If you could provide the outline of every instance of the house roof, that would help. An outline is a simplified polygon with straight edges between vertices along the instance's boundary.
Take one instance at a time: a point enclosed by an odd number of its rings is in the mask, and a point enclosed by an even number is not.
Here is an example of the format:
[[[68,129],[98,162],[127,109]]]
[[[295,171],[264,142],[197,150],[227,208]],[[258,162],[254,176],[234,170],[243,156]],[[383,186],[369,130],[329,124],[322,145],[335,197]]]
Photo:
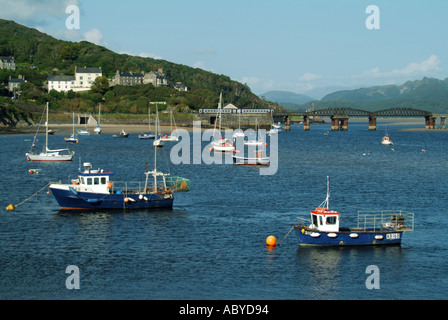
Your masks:
[[[0,56],[0,60],[7,62],[15,62],[14,58],[12,57]]]
[[[121,77],[143,77],[143,74],[137,73],[121,72],[119,73]]]
[[[13,78],[14,79],[10,79],[9,82],[10,83],[22,83],[27,82],[23,79]]]
[[[73,76],[65,75],[49,75],[48,77],[48,81],[74,81],[77,79]]]
[[[75,67],[75,73],[102,73],[102,72],[101,68],[91,67]]]

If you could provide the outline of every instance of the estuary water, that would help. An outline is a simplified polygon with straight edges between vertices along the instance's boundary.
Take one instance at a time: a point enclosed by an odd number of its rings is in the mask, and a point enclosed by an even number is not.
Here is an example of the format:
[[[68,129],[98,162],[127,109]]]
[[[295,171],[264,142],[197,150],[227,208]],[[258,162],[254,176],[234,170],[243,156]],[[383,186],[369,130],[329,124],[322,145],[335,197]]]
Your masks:
[[[66,181],[69,174],[76,174],[80,162],[91,162],[93,167],[115,172],[114,180],[144,181],[145,167],[153,168],[152,140],[139,140],[135,134],[126,139],[114,139],[110,134],[81,136],[79,144],[68,146],[76,152],[74,161],[66,163],[35,163],[26,161],[25,154],[29,149],[33,135],[0,135],[0,196],[2,208],[0,222],[0,299],[60,299],[227,300],[406,299],[446,299],[448,295],[447,241],[448,219],[447,207],[448,131],[401,131],[410,126],[379,124],[377,131],[368,131],[366,123],[350,123],[348,132],[332,132],[329,124],[313,125],[308,133],[294,124],[289,132],[281,131],[278,136],[278,169],[275,175],[260,175],[259,168],[235,166],[231,164],[170,164],[170,150],[175,143],[160,150],[158,167],[176,175],[190,179],[190,192],[176,194],[173,210],[89,212],[61,212],[52,194],[45,189],[12,211],[4,210],[10,204],[18,205],[41,189],[50,181]],[[330,177],[330,207],[340,212],[342,226],[355,226],[358,210],[376,210],[399,209],[415,213],[415,231],[405,233],[401,247],[365,247],[319,248],[299,247],[294,231],[288,234],[298,217],[309,218],[309,212],[325,200],[327,175]],[[79,289],[68,289],[66,283],[71,274],[66,272],[67,266],[76,266],[79,271]],[[58,133],[49,137],[50,148],[65,147],[64,134]],[[368,288],[369,266],[377,266],[378,288]],[[382,146],[381,141],[386,129],[394,142],[394,146]],[[267,247],[265,239],[273,234],[281,244],[274,248]],[[40,174],[30,174],[28,169],[40,169]]]

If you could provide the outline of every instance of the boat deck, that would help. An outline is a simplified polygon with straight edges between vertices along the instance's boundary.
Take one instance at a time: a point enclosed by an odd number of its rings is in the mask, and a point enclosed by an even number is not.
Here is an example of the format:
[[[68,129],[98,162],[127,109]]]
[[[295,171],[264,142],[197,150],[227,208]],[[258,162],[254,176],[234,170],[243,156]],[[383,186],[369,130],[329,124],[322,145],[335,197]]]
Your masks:
[[[349,227],[339,228],[339,232],[343,233],[346,232],[367,232],[390,231],[392,230],[405,232],[408,231],[414,231],[414,213],[400,210],[383,210],[381,211],[358,211],[358,221],[356,227]],[[295,227],[300,227],[306,230],[316,230],[318,229],[311,225],[311,221],[307,219],[298,218],[298,225]]]

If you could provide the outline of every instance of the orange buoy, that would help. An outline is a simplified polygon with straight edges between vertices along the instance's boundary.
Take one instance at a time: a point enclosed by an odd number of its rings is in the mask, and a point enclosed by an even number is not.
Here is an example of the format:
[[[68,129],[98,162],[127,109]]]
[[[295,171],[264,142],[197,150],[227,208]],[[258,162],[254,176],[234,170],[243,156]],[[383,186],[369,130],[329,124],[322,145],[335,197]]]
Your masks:
[[[209,149],[210,153],[213,149],[211,146]]]
[[[272,236],[267,237],[266,242],[267,245],[270,246],[276,246],[277,241],[275,237],[271,235]]]

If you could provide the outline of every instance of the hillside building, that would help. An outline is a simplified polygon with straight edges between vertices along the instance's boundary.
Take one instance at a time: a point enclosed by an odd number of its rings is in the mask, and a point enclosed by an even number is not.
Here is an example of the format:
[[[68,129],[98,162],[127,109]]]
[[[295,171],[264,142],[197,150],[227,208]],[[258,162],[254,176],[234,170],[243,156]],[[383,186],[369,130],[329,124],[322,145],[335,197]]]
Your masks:
[[[75,92],[88,91],[96,78],[102,76],[101,68],[75,67],[75,76],[63,75],[48,75],[48,83],[47,87],[49,92],[54,89],[59,92],[67,92],[71,90]]]
[[[14,57],[10,57],[0,56],[0,69],[7,69],[14,70],[16,69],[16,65]]]

